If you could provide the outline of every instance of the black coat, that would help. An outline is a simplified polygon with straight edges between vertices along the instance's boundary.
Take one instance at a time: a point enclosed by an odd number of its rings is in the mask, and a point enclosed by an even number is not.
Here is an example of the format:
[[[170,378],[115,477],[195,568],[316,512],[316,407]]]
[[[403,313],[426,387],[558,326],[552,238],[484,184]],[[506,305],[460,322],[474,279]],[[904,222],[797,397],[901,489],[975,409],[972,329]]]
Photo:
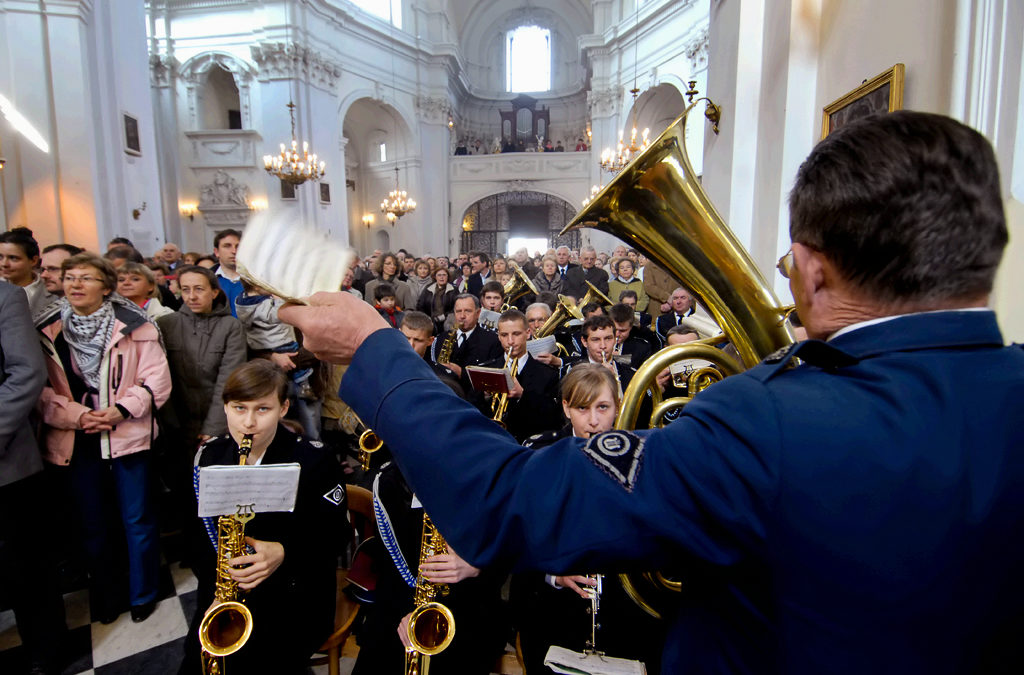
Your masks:
[[[586,269],[579,265],[571,266],[566,275],[565,293],[573,296],[580,302],[588,289],[585,282],[588,281],[596,287],[607,296],[609,291],[608,284],[609,280],[608,275],[604,270],[596,266]]]
[[[298,462],[301,468],[296,504],[292,512],[258,514],[246,525],[246,535],[259,540],[280,542],[285,548],[285,558],[280,567],[258,586],[245,594],[245,603],[253,614],[253,634],[242,650],[227,659],[227,672],[304,672],[309,656],[333,630],[336,596],[337,559],[349,536],[343,473],[337,461],[319,442],[305,440],[279,425],[274,440],[265,452],[261,465]],[[193,568],[199,581],[196,610],[186,641],[186,655],[181,672],[193,672],[199,661],[197,633],[199,622],[212,601],[215,587],[215,550],[202,521],[195,517],[188,531],[200,556]],[[237,444],[226,434],[203,445],[198,456],[197,466],[237,464]]]
[[[678,324],[677,319],[677,315],[674,311],[661,315],[656,319],[656,331],[663,340],[667,340],[667,334],[670,329]],[[690,309],[689,313],[683,315],[679,318],[684,318],[688,316],[692,316],[694,312]]]
[[[501,357],[503,352],[500,342],[495,332],[476,326],[460,348],[457,344],[453,347],[451,362],[463,368],[468,365],[480,365],[484,363]]]
[[[520,442],[533,435],[559,426],[563,421],[558,398],[558,390],[559,378],[557,370],[530,357],[516,378],[525,391],[519,399],[509,397],[505,420],[506,428]],[[475,402],[485,415],[492,416],[490,399],[486,399],[476,391]],[[503,356],[481,365],[496,368],[503,367],[505,360]]]
[[[434,296],[437,282],[430,284],[424,288],[417,301],[415,309],[429,316],[435,322],[435,332],[439,335],[443,329],[444,317],[439,321],[434,311]],[[453,312],[455,300],[458,294],[458,292],[452,284],[447,284],[442,297],[442,312],[445,317]]]

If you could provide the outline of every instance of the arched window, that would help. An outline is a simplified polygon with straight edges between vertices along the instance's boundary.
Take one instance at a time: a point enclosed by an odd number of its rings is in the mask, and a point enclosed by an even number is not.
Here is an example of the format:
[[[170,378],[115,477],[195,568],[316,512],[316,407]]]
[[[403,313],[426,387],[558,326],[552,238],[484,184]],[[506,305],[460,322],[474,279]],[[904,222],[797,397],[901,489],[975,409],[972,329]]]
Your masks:
[[[401,28],[402,5],[401,0],[351,0],[356,6],[369,13],[389,21],[395,26]]]
[[[506,45],[506,58],[507,92],[544,92],[549,90],[551,85],[551,39],[550,30],[535,26],[521,26],[507,34]]]

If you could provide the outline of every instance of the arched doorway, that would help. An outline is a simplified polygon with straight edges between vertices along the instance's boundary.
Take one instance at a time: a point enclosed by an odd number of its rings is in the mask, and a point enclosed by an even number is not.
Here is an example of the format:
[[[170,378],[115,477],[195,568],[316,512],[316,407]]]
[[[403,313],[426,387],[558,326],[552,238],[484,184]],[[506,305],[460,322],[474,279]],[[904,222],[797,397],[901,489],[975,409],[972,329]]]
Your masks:
[[[568,246],[573,249],[578,249],[582,238],[578,229],[559,237],[559,233],[575,215],[578,209],[564,200],[545,193],[529,191],[502,192],[483,198],[466,209],[462,219],[463,231],[460,243],[460,253],[466,253],[476,250],[491,253],[505,253],[510,238],[542,238],[547,240],[547,247]]]

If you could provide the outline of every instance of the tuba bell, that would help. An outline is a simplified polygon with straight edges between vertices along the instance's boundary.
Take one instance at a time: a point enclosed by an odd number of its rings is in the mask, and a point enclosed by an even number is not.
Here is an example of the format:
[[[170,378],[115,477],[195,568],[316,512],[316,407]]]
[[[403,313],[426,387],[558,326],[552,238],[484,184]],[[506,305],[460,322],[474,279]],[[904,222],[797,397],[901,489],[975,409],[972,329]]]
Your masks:
[[[622,239],[660,265],[681,284],[693,290],[740,355],[738,360],[714,346],[721,337],[668,347],[656,353],[638,369],[625,393],[615,425],[617,429],[635,429],[641,402],[649,389],[653,400],[654,418],[660,419],[668,409],[683,407],[701,387],[690,387],[686,397],[664,401],[656,382],[656,375],[676,361],[697,358],[712,362],[725,377],[752,367],[773,352],[792,343],[795,337],[787,320],[791,309],[783,307],[747,252],[718,213],[694,173],[685,148],[685,127],[688,114],[699,101],[692,103],[675,122],[588,202],[560,234],[579,227],[592,227]],[[658,617],[659,613],[640,588],[679,591],[682,584],[654,571],[638,578],[624,574],[620,577],[627,592],[646,612]],[[717,379],[706,377],[704,387]]]

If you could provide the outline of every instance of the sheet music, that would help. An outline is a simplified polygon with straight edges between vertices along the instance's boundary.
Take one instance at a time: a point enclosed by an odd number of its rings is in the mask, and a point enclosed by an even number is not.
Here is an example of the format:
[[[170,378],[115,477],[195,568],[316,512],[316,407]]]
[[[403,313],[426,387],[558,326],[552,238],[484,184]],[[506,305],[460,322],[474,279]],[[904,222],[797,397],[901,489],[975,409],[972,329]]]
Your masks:
[[[593,654],[584,654],[553,645],[549,649],[545,656],[544,665],[550,667],[554,672],[566,675],[646,675],[646,670],[643,662]]]
[[[557,341],[553,334],[548,336],[527,341],[526,347],[529,353],[532,357],[545,353],[551,354],[557,352]]]
[[[501,313],[486,309],[481,309],[480,315],[478,321],[481,326],[492,331],[497,331],[497,323]]]
[[[254,513],[281,512],[292,512],[295,505],[301,465],[295,463],[252,466],[220,465],[200,468],[199,484],[199,517],[209,517],[234,514],[240,505],[252,505]]]
[[[678,375],[683,374],[687,375],[697,370],[715,365],[711,362],[703,359],[684,359],[670,364],[669,369],[672,375]]]
[[[346,273],[354,255],[351,249],[330,238],[326,232],[305,224],[271,218],[264,212],[253,216],[246,228],[237,253],[237,271],[249,282],[287,300],[298,301],[320,291],[334,292],[340,289]]]

